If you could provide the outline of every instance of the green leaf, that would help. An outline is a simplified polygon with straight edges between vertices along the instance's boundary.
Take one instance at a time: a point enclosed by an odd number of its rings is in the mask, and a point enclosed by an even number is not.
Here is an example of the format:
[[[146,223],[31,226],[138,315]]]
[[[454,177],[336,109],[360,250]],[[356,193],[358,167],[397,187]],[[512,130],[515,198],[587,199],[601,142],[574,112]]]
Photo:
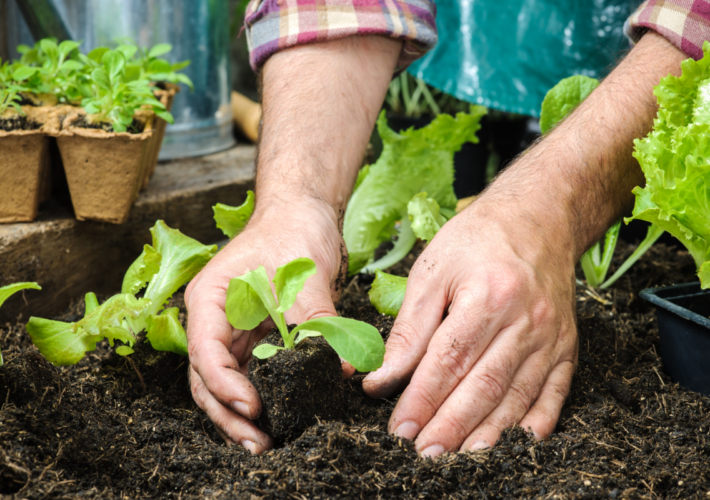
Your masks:
[[[37,283],[33,282],[22,282],[0,287],[0,308],[3,304],[10,296],[22,290],[29,289],[41,290],[41,287]]]
[[[92,79],[95,84],[102,89],[107,90],[111,89],[111,84],[108,73],[102,68],[97,68],[92,71],[91,76]]]
[[[191,64],[191,60],[187,60],[185,61],[184,61],[172,64],[170,70],[173,72],[177,72],[187,67]]]
[[[129,44],[123,44],[118,46],[117,46],[115,50],[121,53],[128,62],[133,58],[136,53],[138,49],[135,45]]]
[[[439,206],[435,199],[427,198],[426,193],[419,193],[408,203],[408,212],[412,230],[419,239],[430,241],[438,232],[447,220],[439,213]]]
[[[307,279],[317,272],[316,264],[309,258],[298,258],[278,268],[273,281],[274,282],[279,304],[277,310],[279,313],[283,313],[292,307],[296,300],[298,294],[303,288]]]
[[[150,62],[147,69],[149,73],[153,73],[157,74],[164,73],[171,73],[171,64],[167,61],[163,59],[157,59]]]
[[[162,256],[151,246],[146,244],[142,253],[131,265],[125,275],[122,286],[122,293],[136,294],[147,285],[147,284],[159,270],[162,259]]]
[[[562,80],[548,92],[542,104],[540,120],[541,133],[545,134],[561,121],[577,107],[599,85],[599,81],[593,78],[581,75],[576,75]]]
[[[89,59],[97,63],[101,63],[102,60],[105,53],[109,51],[110,49],[106,47],[97,47],[88,53],[87,56]]]
[[[59,43],[58,50],[60,59],[64,60],[69,54],[80,46],[80,42],[70,41],[72,40],[67,40]]]
[[[241,205],[237,207],[232,207],[219,203],[213,207],[214,217],[216,223],[216,227],[222,231],[227,237],[231,239],[241,233],[253,213],[254,209],[255,200],[253,191],[249,190],[245,202]]]
[[[30,78],[39,71],[39,68],[34,67],[22,66],[15,70],[12,75],[13,80],[20,82],[26,80]]]
[[[300,330],[294,344],[298,345],[299,343],[307,338],[321,337],[322,335],[320,332],[307,330]]]
[[[471,113],[460,113],[453,117],[444,113],[435,118],[430,125],[417,130],[411,129],[398,134],[388,127],[384,111],[378,120],[378,130],[383,142],[383,151],[377,162],[370,166],[350,200],[345,214],[343,234],[350,257],[349,274],[355,274],[373,260],[375,250],[384,242],[390,240],[397,222],[407,218],[407,205],[417,193],[425,192],[443,208],[454,210],[457,202],[453,189],[454,172],[453,163],[454,154],[467,142],[478,143],[476,133],[480,128],[480,120],[487,110],[480,106],[474,106]]]
[[[102,63],[106,70],[111,81],[114,81],[121,73],[125,65],[125,60],[124,56],[119,51],[109,50],[103,54],[102,59]]]
[[[164,111],[154,110],[155,114],[160,118],[166,121],[167,123],[172,124],[174,123],[174,119],[172,114],[170,112]]]
[[[329,344],[341,358],[348,362],[360,372],[374,371],[382,366],[385,352],[385,345],[377,328],[366,323],[352,319],[339,317],[322,317],[307,321],[297,326],[290,334],[294,335],[302,330],[320,332]]]
[[[62,64],[61,69],[63,71],[69,72],[70,71],[77,71],[83,69],[84,65],[81,62],[73,60],[67,60]]]
[[[186,333],[180,322],[178,316],[180,310],[176,307],[167,309],[159,316],[151,315],[147,320],[147,333],[146,337],[156,351],[167,351],[184,356],[188,356]]]
[[[158,57],[167,53],[172,50],[172,45],[165,43],[161,43],[163,44],[158,44],[154,46],[150,49],[148,53],[148,57],[152,59],[153,58]]]
[[[57,58],[58,53],[58,49],[56,41],[50,38],[46,38],[39,41],[40,48],[49,58],[53,60]]]
[[[283,347],[279,347],[269,344],[261,344],[253,349],[252,354],[255,357],[259,359],[267,359],[275,355],[279,351],[284,349]]]
[[[407,282],[407,278],[396,276],[379,271],[376,271],[376,277],[368,293],[371,302],[380,313],[395,317],[397,316],[403,302],[405,294]]]
[[[92,312],[99,307],[99,303],[95,293],[90,292],[85,295],[85,309],[84,316],[88,315]]]
[[[135,352],[131,347],[124,345],[123,345],[116,348],[116,353],[121,356],[127,356],[132,354]]]
[[[248,331],[254,329],[269,316],[269,312],[264,305],[258,294],[254,290],[248,283],[238,278],[233,278],[230,282],[228,287],[225,307],[227,318],[231,325],[236,329]]]
[[[161,257],[161,263],[158,271],[151,279],[145,292],[144,297],[152,301],[151,314],[157,314],[177,290],[195,277],[217,252],[217,245],[207,246],[183,234],[178,230],[169,228],[163,221],[159,220],[151,230],[153,241],[152,246]]]
[[[177,81],[186,85],[192,90],[194,90],[194,85],[192,81],[187,75],[178,72],[177,77]]]

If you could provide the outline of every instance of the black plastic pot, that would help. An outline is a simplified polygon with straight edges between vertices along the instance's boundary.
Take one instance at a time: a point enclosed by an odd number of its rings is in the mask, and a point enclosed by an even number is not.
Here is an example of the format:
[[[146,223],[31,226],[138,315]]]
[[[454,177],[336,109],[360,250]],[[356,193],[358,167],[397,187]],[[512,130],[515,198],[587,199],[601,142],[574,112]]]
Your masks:
[[[710,318],[710,290],[701,290],[699,282],[643,290],[639,295],[656,306],[660,341],[660,355],[663,360],[666,370],[673,380],[686,388],[710,396]]]

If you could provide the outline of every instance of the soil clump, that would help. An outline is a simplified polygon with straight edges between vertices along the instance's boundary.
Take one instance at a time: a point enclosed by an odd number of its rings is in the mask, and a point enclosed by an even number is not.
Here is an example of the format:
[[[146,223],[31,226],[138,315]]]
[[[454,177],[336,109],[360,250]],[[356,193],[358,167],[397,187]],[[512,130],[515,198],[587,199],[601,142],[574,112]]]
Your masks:
[[[258,426],[278,443],[298,438],[306,429],[322,420],[340,420],[345,416],[343,375],[339,356],[322,337],[304,339],[293,349],[283,349],[270,358],[262,360],[252,357],[248,364],[248,376],[260,395],[262,402],[262,410],[256,421]],[[274,329],[268,336],[256,345],[267,343],[282,348],[284,344],[278,329]],[[288,325],[290,330],[297,325]]]
[[[210,420],[194,405],[188,388],[186,359],[169,353],[154,353],[147,344],[137,344],[131,363],[102,344],[76,366],[44,370],[55,375],[33,375],[34,351],[24,330],[25,320],[0,326],[0,339],[6,363],[0,372],[17,373],[36,384],[25,396],[3,381],[0,397],[0,493],[12,498],[202,498],[275,499],[430,498],[434,499],[495,498],[705,498],[710,490],[710,398],[683,389],[669,379],[657,354],[658,334],[653,307],[638,298],[638,292],[645,287],[695,281],[695,265],[687,252],[656,244],[612,290],[598,292],[579,286],[576,299],[580,342],[579,364],[570,393],[554,433],[545,442],[537,442],[521,428],[508,429],[492,450],[446,454],[434,460],[418,458],[413,443],[387,435],[387,422],[397,399],[373,400],[363,394],[360,374],[345,382],[345,419],[318,422],[263,456],[253,456],[241,447],[225,445]],[[338,309],[341,314],[371,322],[387,338],[393,321],[378,314],[368,303],[369,276],[357,276],[346,285]],[[634,248],[620,242],[611,272]],[[80,302],[58,320],[76,320],[84,307]],[[180,306],[185,320],[183,300],[178,293],[169,306]],[[414,259],[399,265],[403,274]]]
[[[91,129],[102,130],[109,133],[113,133],[114,129],[111,123],[105,122],[88,122],[83,114],[71,125],[75,127]],[[134,118],[127,130],[127,132],[133,134],[139,134],[143,132],[144,124]]]
[[[26,116],[19,115],[8,118],[4,118],[0,119],[0,130],[7,132],[36,130],[40,128],[41,124],[35,121],[31,120]]]

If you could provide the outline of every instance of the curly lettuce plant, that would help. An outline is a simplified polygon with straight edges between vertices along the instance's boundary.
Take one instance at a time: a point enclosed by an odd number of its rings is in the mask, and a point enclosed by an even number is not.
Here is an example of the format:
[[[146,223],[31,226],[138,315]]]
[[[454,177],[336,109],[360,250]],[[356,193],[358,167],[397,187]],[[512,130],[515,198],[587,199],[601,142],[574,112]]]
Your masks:
[[[276,299],[269,278],[263,266],[231,280],[227,291],[226,310],[228,320],[234,328],[242,330],[253,330],[270,315],[283,338],[284,348],[268,344],[261,344],[254,349],[252,354],[259,359],[266,359],[285,349],[295,349],[305,338],[323,336],[330,346],[345,360],[361,372],[377,370],[382,364],[385,350],[384,342],[378,330],[369,324],[352,319],[340,317],[324,317],[312,319],[301,324],[289,331],[283,314],[293,306],[307,279],[317,272],[315,263],[307,258],[298,258],[277,269],[273,281],[276,294]]]
[[[634,157],[638,160],[646,180],[646,187],[636,187],[633,191],[636,197],[633,214],[627,221],[638,219],[650,222],[661,231],[667,231],[679,240],[694,258],[702,289],[710,288],[710,206],[709,199],[710,173],[710,43],[706,41],[703,45],[704,57],[700,60],[688,59],[682,63],[682,73],[681,77],[669,76],[663,78],[653,91],[660,105],[653,129],[646,138],[635,141]]]
[[[41,290],[41,287],[37,283],[31,282],[23,282],[0,287],[0,308],[6,300],[14,294],[22,290],[28,289],[32,289]],[[1,349],[0,351],[0,366],[4,365]]]
[[[164,105],[155,97],[149,81],[144,79],[125,81],[126,57],[118,50],[106,50],[101,57],[101,62],[91,71],[91,95],[82,101],[82,105],[87,113],[90,122],[106,122],[112,124],[114,132],[125,132],[132,125],[136,112],[143,107],[151,108],[155,114],[169,123],[174,123],[172,115],[166,110]]]
[[[453,216],[457,201],[453,188],[454,175],[453,156],[466,142],[479,142],[475,134],[480,128],[480,120],[487,112],[486,108],[472,105],[469,113],[460,113],[454,116],[443,114],[438,116],[427,126],[417,130],[410,129],[399,134],[388,127],[384,112],[380,115],[377,124],[383,143],[383,151],[378,161],[361,171],[345,214],[343,233],[349,255],[349,273],[372,272],[392,266],[406,256],[412,248],[416,240],[407,216],[407,205],[415,195],[425,192],[439,205],[441,213],[446,217]],[[396,233],[397,239],[393,249],[379,261],[374,260],[374,252],[383,242],[390,241]]]

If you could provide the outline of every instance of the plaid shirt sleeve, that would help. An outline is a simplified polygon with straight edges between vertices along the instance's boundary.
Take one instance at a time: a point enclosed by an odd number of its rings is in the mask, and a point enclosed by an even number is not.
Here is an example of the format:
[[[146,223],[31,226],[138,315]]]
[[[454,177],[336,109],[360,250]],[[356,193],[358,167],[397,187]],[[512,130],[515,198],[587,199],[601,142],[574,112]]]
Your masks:
[[[433,0],[252,0],[247,9],[245,18],[251,65],[257,72],[271,55],[280,50],[299,45],[338,39],[353,35],[380,35],[404,40],[398,63],[398,69],[402,69],[424,54],[436,44],[437,34],[435,20],[436,8]]]
[[[633,42],[637,41],[647,29],[654,30],[667,39],[687,55],[695,59],[699,59],[703,57],[702,45],[705,40],[710,40],[710,0],[646,0],[627,21],[625,28],[626,33]]]

